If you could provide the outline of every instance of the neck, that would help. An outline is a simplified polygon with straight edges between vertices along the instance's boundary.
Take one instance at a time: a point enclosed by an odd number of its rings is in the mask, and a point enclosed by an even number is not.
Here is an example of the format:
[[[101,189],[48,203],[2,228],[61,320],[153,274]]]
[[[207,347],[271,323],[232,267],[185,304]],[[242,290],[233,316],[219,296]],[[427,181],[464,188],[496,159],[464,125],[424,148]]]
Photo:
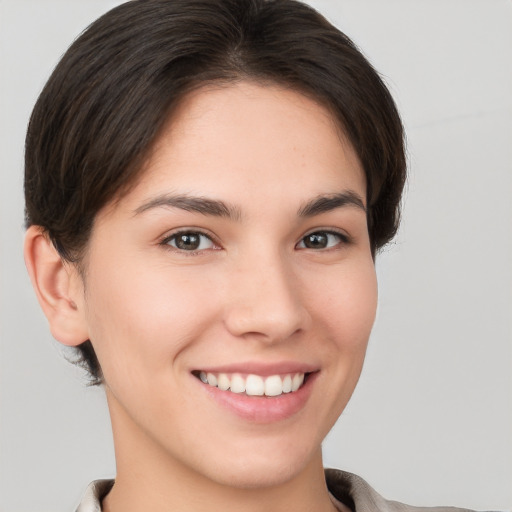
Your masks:
[[[274,484],[256,485],[249,487],[235,487],[220,483],[197,472],[169,455],[151,439],[137,428],[126,428],[126,422],[117,420],[120,414],[112,414],[117,404],[113,404],[110,396],[109,405],[111,410],[117,466],[117,473],[115,485],[103,501],[102,508],[103,512],[166,512],[178,510],[197,511],[228,511],[261,512],[265,511],[280,512],[288,511],[301,512],[312,511],[331,512],[336,510],[330,499],[326,486],[320,447],[304,468],[285,481]]]

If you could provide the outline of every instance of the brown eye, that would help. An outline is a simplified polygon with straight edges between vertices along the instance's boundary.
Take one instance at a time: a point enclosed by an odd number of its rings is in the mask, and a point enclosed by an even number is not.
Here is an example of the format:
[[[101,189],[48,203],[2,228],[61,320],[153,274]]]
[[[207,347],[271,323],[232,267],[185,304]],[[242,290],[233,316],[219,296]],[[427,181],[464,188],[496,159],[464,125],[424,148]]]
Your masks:
[[[190,232],[181,232],[173,235],[166,240],[165,244],[183,251],[200,251],[213,248],[215,243],[207,236],[201,233],[192,231]]]
[[[324,233],[314,233],[307,236],[303,239],[305,247],[312,249],[322,249],[327,247],[328,241],[328,236]]]
[[[331,232],[318,231],[309,234],[302,239],[298,244],[298,248],[315,249],[319,250],[334,247],[342,243],[347,241],[346,237],[338,233]]]

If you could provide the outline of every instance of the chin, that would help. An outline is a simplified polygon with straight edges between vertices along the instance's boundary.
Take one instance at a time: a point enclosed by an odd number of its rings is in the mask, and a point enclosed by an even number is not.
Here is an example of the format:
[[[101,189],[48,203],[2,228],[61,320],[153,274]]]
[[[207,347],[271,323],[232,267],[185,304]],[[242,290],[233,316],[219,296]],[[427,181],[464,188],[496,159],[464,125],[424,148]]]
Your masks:
[[[293,465],[269,463],[258,465],[249,463],[241,467],[237,466],[236,470],[228,470],[222,473],[216,473],[213,478],[217,483],[234,488],[243,489],[258,489],[269,488],[283,485],[294,478],[298,474],[302,468]]]
[[[292,480],[313,465],[322,465],[321,458],[321,449],[315,450],[308,450],[299,444],[293,446],[287,445],[284,450],[272,450],[266,449],[233,453],[231,457],[226,456],[222,457],[220,462],[214,466],[213,471],[205,471],[209,478],[219,484],[241,489],[260,489],[283,485]]]

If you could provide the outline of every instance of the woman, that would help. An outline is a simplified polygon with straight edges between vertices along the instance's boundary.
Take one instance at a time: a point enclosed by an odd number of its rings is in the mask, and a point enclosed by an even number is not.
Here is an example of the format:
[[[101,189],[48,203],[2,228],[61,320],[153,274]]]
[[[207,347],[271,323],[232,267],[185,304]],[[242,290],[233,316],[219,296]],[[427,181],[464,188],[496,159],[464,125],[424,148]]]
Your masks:
[[[360,373],[376,307],[375,253],[395,235],[405,172],[402,127],[390,95],[375,72],[350,41],[310,9],[294,2],[197,1],[179,2],[128,2],[100,19],[75,42],[52,75],[34,110],[27,137],[26,170],[27,232],[25,254],[29,274],[55,339],[66,345],[77,347],[94,381],[105,386],[113,426],[117,465],[117,481],[93,484],[80,510],[93,510],[102,501],[103,510],[238,510],[296,510],[399,509],[403,506],[384,501],[358,477],[340,472],[323,472],[320,444],[349,400]]]

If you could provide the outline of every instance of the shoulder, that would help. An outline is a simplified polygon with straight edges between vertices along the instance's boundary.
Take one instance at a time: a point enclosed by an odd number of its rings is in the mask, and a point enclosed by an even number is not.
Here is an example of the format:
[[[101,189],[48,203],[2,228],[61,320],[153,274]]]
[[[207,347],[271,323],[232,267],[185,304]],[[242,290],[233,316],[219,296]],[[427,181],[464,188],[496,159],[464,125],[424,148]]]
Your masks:
[[[379,494],[362,478],[354,474],[344,471],[326,468],[325,473],[327,486],[329,491],[335,499],[349,507],[352,511],[363,512],[473,512],[467,509],[452,507],[417,507],[404,504],[399,502],[387,500]],[[108,493],[114,484],[114,480],[96,480],[89,485],[76,512],[101,512],[101,501]]]
[[[114,480],[95,480],[89,484],[77,509],[76,512],[101,512],[101,502],[111,489],[114,483]]]
[[[327,486],[330,492],[337,500],[346,505],[353,511],[362,512],[472,512],[467,509],[452,507],[419,507],[407,505],[399,502],[387,500],[379,494],[362,478],[354,474],[340,470],[330,469],[325,470]]]

